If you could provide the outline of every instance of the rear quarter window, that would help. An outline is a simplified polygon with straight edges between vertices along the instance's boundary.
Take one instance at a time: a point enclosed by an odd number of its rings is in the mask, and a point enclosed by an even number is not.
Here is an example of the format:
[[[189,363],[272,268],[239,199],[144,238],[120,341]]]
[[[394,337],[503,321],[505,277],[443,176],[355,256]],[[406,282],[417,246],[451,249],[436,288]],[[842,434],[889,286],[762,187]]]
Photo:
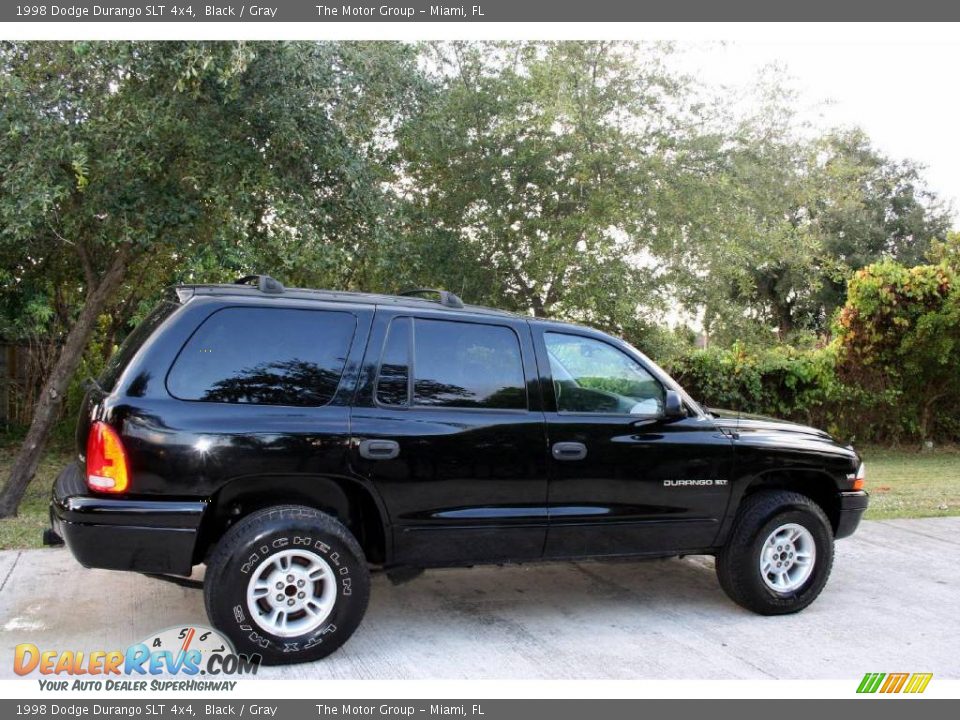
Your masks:
[[[295,406],[323,406],[331,401],[339,384],[356,328],[356,317],[349,312],[274,308],[222,308],[206,319],[182,348],[167,377],[167,390],[177,399],[221,403]]]
[[[112,355],[98,381],[99,386],[108,392],[113,390],[118,379],[139,349],[147,340],[180,305],[171,301],[163,301],[156,306],[130,333],[121,344],[117,351]]]

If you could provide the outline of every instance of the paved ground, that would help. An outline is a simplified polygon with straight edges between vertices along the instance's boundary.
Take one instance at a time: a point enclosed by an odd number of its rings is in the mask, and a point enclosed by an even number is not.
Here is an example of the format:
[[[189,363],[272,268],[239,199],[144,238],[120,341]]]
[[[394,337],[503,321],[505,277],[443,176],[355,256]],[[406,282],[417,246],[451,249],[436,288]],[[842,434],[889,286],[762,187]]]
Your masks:
[[[348,645],[325,662],[261,670],[261,677],[361,679],[372,678],[837,678],[873,671],[927,671],[942,677],[960,677],[960,518],[865,522],[855,537],[839,542],[833,576],[821,598],[802,614],[764,619],[730,604],[717,585],[710,557],[640,563],[561,563],[536,566],[434,571],[398,588],[376,576],[367,618]],[[0,552],[0,676],[10,677],[14,644],[29,641],[45,648],[89,650],[123,647],[157,630],[182,623],[205,623],[201,593],[133,574],[83,570],[63,549]]]

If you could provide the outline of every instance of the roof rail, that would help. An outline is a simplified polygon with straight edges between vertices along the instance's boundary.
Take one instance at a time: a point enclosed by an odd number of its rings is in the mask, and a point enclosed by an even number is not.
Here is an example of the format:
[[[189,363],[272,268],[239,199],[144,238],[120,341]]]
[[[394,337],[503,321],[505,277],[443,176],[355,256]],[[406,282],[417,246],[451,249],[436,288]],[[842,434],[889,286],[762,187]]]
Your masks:
[[[252,285],[255,283],[261,292],[271,294],[282,294],[285,290],[284,284],[267,275],[258,275],[254,274],[244,276],[234,281],[234,284],[243,285]]]
[[[429,288],[412,288],[399,293],[400,296],[420,296],[430,294],[435,294],[439,296],[439,303],[446,307],[459,309],[464,307],[464,303],[458,296],[451,292],[446,290]]]

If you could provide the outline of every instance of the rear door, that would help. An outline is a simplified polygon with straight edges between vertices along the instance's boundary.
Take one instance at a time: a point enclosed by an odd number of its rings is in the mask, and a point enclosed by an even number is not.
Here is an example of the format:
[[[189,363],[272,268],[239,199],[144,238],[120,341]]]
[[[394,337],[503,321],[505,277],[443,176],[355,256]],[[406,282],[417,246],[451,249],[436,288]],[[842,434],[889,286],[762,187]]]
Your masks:
[[[360,390],[351,417],[353,471],[376,485],[389,514],[393,540],[393,564],[434,565],[533,559],[541,556],[546,534],[547,465],[544,422],[531,337],[525,321],[502,316],[456,316],[444,311],[411,313],[402,309],[378,309],[364,364]]]

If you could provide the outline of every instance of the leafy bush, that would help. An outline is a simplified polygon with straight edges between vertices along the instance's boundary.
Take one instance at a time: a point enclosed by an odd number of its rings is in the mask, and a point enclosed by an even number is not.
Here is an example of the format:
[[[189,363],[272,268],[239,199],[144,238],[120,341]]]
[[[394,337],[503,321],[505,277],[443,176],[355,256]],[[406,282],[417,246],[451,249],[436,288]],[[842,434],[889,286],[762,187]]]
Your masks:
[[[832,347],[803,352],[787,347],[752,353],[741,346],[736,345],[730,350],[715,348],[692,352],[672,362],[670,369],[675,378],[695,397],[710,406],[735,409],[745,412],[766,414],[809,422],[820,422],[824,416],[824,408],[838,392],[834,370],[835,359]]]
[[[806,351],[783,347],[752,353],[741,347],[693,351],[673,361],[669,368],[674,377],[697,399],[707,406],[772,416],[824,428],[840,440],[878,441],[892,438],[889,418],[896,415],[895,396],[889,393],[868,392],[856,386],[844,384],[837,376],[837,345],[831,345]]]
[[[845,382],[868,391],[896,396],[900,431],[927,440],[935,429],[950,427],[938,418],[956,417],[960,391],[960,290],[955,272],[945,263],[908,268],[892,261],[884,261],[858,271],[850,282],[847,301],[836,323],[838,342],[838,376]]]
[[[953,442],[960,440],[960,295],[956,275],[946,263],[909,268],[887,260],[860,270],[850,282],[848,299],[835,324],[836,339],[825,347],[803,350],[786,347],[755,351],[736,344],[732,349],[714,348],[682,354],[667,363],[672,374],[694,397],[710,406],[777,416],[823,427],[839,438],[883,442],[932,439]]]

